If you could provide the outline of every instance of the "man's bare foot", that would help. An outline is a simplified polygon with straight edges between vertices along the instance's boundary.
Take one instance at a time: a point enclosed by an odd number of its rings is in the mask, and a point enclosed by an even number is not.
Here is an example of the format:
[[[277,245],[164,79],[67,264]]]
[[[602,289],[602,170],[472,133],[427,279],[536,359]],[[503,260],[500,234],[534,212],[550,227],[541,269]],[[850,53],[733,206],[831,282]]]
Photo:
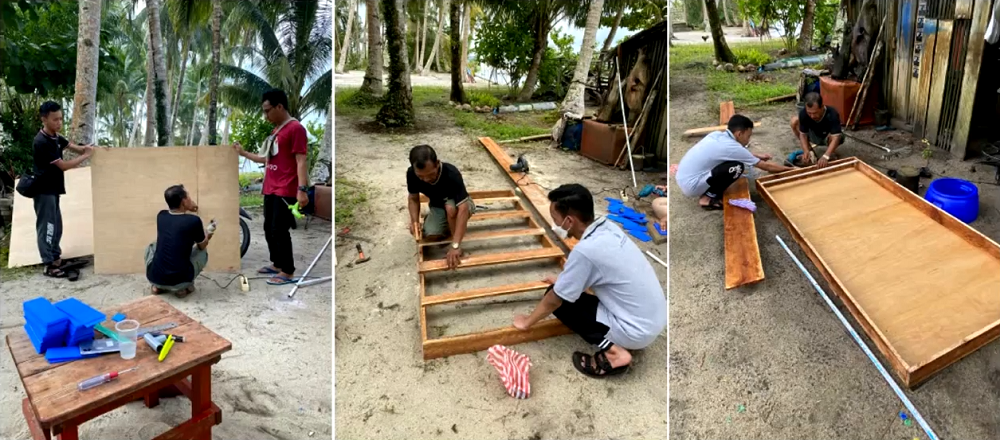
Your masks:
[[[186,289],[176,292],[175,295],[178,298],[182,299],[195,292],[195,288],[196,287],[192,286]]]
[[[699,200],[699,206],[706,210],[721,210],[722,208],[721,200],[717,199],[713,199],[705,195],[703,195]]]
[[[632,357],[629,351],[616,345],[612,345],[606,352],[608,360],[613,368],[616,368],[630,364],[632,360]]]

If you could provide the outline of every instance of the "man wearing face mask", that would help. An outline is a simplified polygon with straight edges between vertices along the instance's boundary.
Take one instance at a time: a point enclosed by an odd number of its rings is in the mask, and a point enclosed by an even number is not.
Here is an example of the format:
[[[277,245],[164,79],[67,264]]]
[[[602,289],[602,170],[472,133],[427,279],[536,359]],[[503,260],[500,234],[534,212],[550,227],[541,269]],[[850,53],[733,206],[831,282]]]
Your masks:
[[[761,153],[752,153],[745,147],[749,144],[753,129],[753,122],[744,115],[735,115],[729,120],[726,131],[712,132],[690,149],[679,162],[675,179],[686,197],[699,197],[699,205],[706,210],[721,210],[723,192],[745,173],[749,167],[755,167],[771,173],[777,173],[792,170],[793,168],[770,162],[772,156]]]
[[[419,224],[420,206],[420,194],[424,194],[429,200],[429,212],[424,221],[422,235],[426,241],[433,242],[444,240],[451,236],[451,242],[447,255],[448,269],[455,269],[459,264],[463,253],[460,245],[467,229],[468,220],[475,211],[475,206],[466,189],[461,173],[454,165],[440,161],[432,147],[428,145],[418,145],[411,149],[409,159],[411,164],[406,173],[408,193],[408,206],[410,221],[407,228],[412,235],[416,236],[415,224]]]
[[[531,315],[515,315],[513,325],[523,331],[551,314],[599,350],[593,355],[575,352],[572,357],[573,367],[587,376],[600,378],[625,372],[633,360],[629,350],[642,349],[650,345],[667,325],[667,312],[664,292],[653,268],[636,245],[617,225],[603,217],[595,218],[593,197],[589,190],[578,184],[565,184],[548,193],[550,214],[556,226],[552,230],[562,238],[571,237],[578,239],[558,277],[549,277],[545,281],[552,284]],[[585,293],[589,288],[594,294]]]

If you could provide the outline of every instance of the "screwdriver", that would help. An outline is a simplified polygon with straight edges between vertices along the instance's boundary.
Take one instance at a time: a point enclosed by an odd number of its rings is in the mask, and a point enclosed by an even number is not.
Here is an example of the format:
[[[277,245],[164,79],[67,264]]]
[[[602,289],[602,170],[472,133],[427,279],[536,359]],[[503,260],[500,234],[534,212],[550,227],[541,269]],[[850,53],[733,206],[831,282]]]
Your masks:
[[[112,372],[97,376],[83,381],[78,384],[79,391],[83,391],[111,381],[117,378],[120,374],[133,371],[139,368],[138,366],[117,372]]]

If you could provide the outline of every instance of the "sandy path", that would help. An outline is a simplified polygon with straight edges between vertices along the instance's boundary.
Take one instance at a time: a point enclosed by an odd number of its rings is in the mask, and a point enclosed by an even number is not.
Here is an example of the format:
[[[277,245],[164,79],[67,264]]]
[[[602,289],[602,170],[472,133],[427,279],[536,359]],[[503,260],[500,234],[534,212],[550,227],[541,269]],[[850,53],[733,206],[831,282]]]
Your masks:
[[[511,188],[511,184],[483,148],[439,116],[422,109],[418,116],[425,131],[407,134],[363,134],[349,118],[337,117],[336,177],[365,182],[376,188],[361,222],[352,233],[371,239],[371,261],[348,269],[345,265],[354,258],[354,241],[346,241],[338,247],[336,319],[337,359],[337,437],[401,439],[423,438],[488,439],[666,438],[666,337],[636,356],[635,367],[625,376],[604,381],[585,378],[568,361],[573,350],[593,351],[583,340],[573,335],[514,346],[532,359],[532,397],[526,401],[508,398],[493,368],[486,363],[484,352],[423,362],[419,345],[418,294],[415,249],[406,229],[405,186],[406,155],[410,147],[425,142],[433,146],[443,160],[459,166],[470,190]],[[629,174],[608,169],[578,155],[550,150],[538,144],[526,144],[510,150],[529,153],[533,179],[550,188],[576,180],[595,191],[630,184]],[[469,308],[457,318],[444,323],[429,318],[430,331],[469,331],[509,325],[513,312],[529,312],[535,301],[521,302],[484,310]],[[537,274],[491,269],[492,285],[536,279]],[[469,288],[468,280],[446,274],[442,288],[450,290]],[[597,196],[599,210],[604,210],[606,193]],[[664,282],[667,270],[654,264]],[[665,255],[665,245],[656,250]]]
[[[213,400],[223,411],[223,422],[213,430],[214,439],[241,439],[278,440],[332,438],[331,419],[331,312],[330,283],[301,288],[292,301],[285,298],[290,286],[268,287],[263,280],[251,280],[251,292],[242,293],[236,281],[224,291],[211,281],[200,277],[196,282],[197,292],[184,299],[162,296],[171,304],[233,343],[233,347],[213,369]],[[86,268],[77,283],[34,275],[2,282],[0,301],[3,335],[23,329],[22,302],[42,295],[54,301],[69,297],[75,297],[97,308],[118,304],[142,297],[149,290],[143,275],[111,276],[94,275],[91,268]],[[190,417],[190,406],[185,398],[162,399],[159,407],[147,410],[139,400],[80,426],[81,439],[149,440]],[[0,439],[21,440],[30,438],[21,413],[22,387],[4,342],[0,363]],[[315,219],[307,230],[300,227],[292,232],[296,263],[303,271],[329,236],[331,223]],[[251,225],[252,243],[243,261],[243,270],[249,274],[266,264],[268,254],[263,235],[261,212],[256,211]],[[332,259],[329,253],[318,262],[310,276],[329,276]],[[205,274],[224,285],[233,274]]]

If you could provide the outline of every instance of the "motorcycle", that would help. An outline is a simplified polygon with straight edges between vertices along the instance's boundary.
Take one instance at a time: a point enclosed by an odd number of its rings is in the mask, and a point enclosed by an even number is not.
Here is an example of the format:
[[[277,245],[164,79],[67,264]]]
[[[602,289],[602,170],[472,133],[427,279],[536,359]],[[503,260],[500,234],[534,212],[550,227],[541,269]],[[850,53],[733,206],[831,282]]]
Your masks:
[[[251,239],[250,236],[250,230],[246,221],[253,219],[250,215],[244,208],[240,207],[239,209],[240,237],[240,252],[241,258],[245,255],[249,248]]]

